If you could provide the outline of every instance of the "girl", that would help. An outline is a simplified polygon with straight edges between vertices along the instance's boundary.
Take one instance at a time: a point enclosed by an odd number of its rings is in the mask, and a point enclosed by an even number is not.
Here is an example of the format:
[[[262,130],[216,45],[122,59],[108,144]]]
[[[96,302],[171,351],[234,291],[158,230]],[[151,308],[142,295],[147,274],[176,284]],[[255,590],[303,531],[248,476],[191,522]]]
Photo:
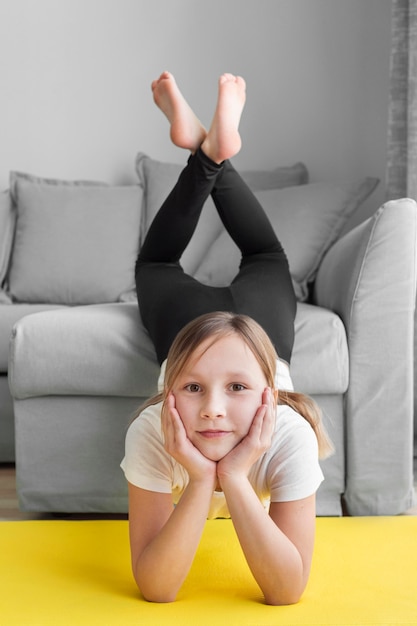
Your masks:
[[[154,342],[161,369],[160,394],[148,401],[127,432],[125,457],[122,464],[129,486],[129,524],[133,574],[144,597],[150,601],[173,602],[190,568],[207,518],[231,517],[246,560],[269,605],[297,603],[308,581],[313,549],[315,525],[315,493],[323,478],[318,462],[318,452],[326,454],[331,450],[314,401],[293,392],[288,366],[292,350],[296,304],[286,256],[261,206],[228,161],[239,151],[241,143],[238,127],[245,100],[245,84],[242,78],[227,74],[220,77],[217,107],[208,133],[186,103],[172,75],[166,72],[152,86],[155,100],[170,122],[173,143],[192,152],[187,165],[151,225],[136,263],[136,281],[141,317]],[[204,286],[185,274],[178,262],[195,229],[205,200],[210,193],[227,230],[243,254],[238,274],[229,287],[216,288]]]

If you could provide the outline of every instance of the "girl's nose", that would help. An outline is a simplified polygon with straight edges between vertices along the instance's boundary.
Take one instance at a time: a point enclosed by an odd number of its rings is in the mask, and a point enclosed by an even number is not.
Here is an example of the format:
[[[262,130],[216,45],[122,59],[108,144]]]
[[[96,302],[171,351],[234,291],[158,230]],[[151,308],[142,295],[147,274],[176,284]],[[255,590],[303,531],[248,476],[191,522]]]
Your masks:
[[[201,411],[201,416],[205,418],[212,419],[220,418],[225,416],[225,407],[223,399],[221,394],[213,392],[214,393],[207,394],[202,404]]]

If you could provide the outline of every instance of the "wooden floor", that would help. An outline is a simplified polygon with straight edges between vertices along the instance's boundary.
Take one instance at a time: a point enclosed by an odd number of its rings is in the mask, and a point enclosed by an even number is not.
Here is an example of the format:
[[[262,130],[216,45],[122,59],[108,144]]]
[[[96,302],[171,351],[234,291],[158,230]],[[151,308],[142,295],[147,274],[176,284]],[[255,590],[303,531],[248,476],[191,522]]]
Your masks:
[[[0,464],[0,521],[11,520],[25,520],[48,519],[48,516],[37,513],[27,513],[20,511],[16,491],[15,469],[13,464]]]
[[[28,516],[20,511],[19,510],[16,492],[15,473],[14,466],[10,464],[2,464],[0,467],[0,520],[31,519],[36,519],[37,517],[32,515]]]

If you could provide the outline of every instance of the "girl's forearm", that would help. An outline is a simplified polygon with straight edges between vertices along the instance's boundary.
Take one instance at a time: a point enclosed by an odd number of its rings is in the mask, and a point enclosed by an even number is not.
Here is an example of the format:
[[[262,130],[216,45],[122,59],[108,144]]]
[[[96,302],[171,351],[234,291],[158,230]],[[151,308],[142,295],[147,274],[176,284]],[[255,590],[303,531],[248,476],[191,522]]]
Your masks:
[[[253,575],[264,594],[266,603],[274,605],[293,604],[299,600],[304,589],[306,577],[304,572],[301,555],[295,546],[273,521],[255,493],[247,477],[228,477],[222,484],[233,523],[241,546]]]
[[[189,482],[179,502],[165,525],[159,533],[143,551],[133,565],[133,571],[135,579],[145,599],[155,602],[173,602],[189,571],[195,555],[207,517],[213,489],[211,482]]]

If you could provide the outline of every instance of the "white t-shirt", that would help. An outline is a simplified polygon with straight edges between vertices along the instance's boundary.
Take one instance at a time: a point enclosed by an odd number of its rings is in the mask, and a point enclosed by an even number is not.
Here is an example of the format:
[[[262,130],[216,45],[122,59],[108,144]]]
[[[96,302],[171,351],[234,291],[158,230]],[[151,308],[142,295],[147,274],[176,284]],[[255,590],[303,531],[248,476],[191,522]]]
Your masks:
[[[252,467],[249,473],[249,479],[255,492],[266,508],[271,502],[293,501],[307,497],[315,493],[324,478],[318,460],[318,446],[316,436],[312,428],[305,419],[288,406],[280,404],[277,408],[276,425],[271,446]],[[174,503],[178,502],[188,482],[188,475],[185,469],[165,451],[161,426],[161,403],[146,408],[130,426],[126,435],[125,456],[121,464],[127,480],[134,485],[143,489],[160,493],[172,493]],[[214,491],[212,498],[208,518],[230,517],[224,493]]]

